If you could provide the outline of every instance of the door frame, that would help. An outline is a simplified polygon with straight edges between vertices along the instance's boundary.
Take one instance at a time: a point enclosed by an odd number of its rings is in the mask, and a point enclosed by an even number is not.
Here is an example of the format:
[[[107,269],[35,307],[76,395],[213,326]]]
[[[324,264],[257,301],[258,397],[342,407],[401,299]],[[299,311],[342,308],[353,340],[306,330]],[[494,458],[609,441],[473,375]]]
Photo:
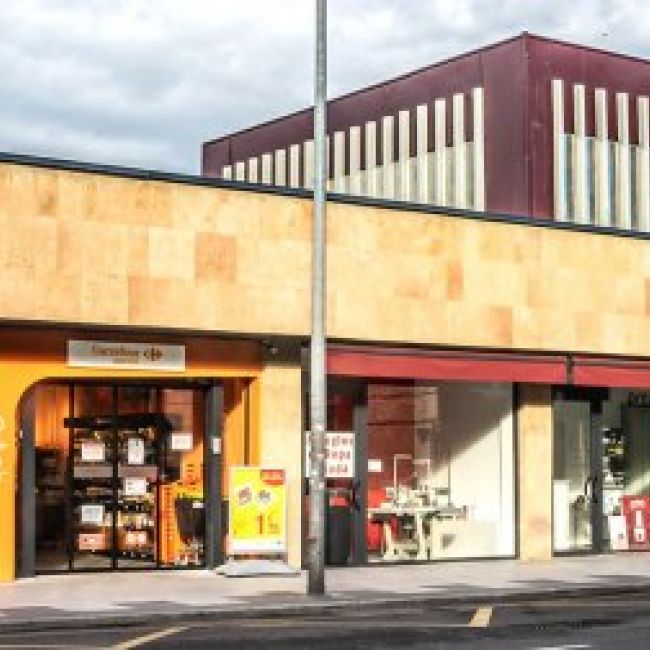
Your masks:
[[[354,432],[354,478],[350,480],[351,495],[350,514],[350,533],[351,539],[349,560],[347,566],[359,566],[367,564],[367,537],[366,524],[367,490],[367,381],[363,378],[327,376],[327,396],[335,393],[348,397],[352,404],[352,426],[345,430]],[[308,513],[309,479],[305,473],[306,455],[306,433],[309,429],[309,383],[306,379],[306,373],[303,373],[303,415],[301,463],[303,508],[302,525],[302,566],[306,569],[308,560]]]

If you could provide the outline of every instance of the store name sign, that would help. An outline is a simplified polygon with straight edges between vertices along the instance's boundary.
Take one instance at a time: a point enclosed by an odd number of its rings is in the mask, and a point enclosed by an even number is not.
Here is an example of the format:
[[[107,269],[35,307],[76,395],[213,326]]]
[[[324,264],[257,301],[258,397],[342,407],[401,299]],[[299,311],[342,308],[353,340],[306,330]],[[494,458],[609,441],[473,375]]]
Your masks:
[[[101,341],[68,340],[67,349],[67,365],[73,367],[104,368],[141,370],[184,371],[186,366],[185,355],[185,346],[179,345],[163,345],[146,343],[107,342]]]

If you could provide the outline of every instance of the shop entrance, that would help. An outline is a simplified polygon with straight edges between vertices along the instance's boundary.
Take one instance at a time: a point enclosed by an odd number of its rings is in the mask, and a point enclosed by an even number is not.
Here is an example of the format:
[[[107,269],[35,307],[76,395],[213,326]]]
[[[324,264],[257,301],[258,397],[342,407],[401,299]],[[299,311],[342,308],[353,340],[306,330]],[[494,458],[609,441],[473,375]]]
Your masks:
[[[353,447],[354,473],[351,477],[327,478],[327,559],[332,565],[430,561],[476,557],[507,557],[515,554],[514,458],[513,385],[504,383],[437,382],[414,380],[351,380],[330,378],[328,385],[328,412],[327,425],[332,447],[327,449],[328,463],[348,458],[347,449]]]
[[[554,404],[553,535],[555,553],[594,553],[631,550],[650,550],[650,394],[622,389],[593,389],[564,388],[555,390]]]
[[[554,550],[558,552],[598,552],[602,550],[603,536],[603,490],[602,393],[581,389],[564,389],[556,391],[553,410],[554,450],[553,505],[554,509],[553,526]]]
[[[220,513],[220,443],[213,442],[221,436],[221,387],[207,382],[202,384],[187,382],[172,384],[114,384],[110,385],[45,383],[35,387],[23,407],[22,420],[19,538],[19,575],[68,571],[88,571],[213,566],[221,554]]]

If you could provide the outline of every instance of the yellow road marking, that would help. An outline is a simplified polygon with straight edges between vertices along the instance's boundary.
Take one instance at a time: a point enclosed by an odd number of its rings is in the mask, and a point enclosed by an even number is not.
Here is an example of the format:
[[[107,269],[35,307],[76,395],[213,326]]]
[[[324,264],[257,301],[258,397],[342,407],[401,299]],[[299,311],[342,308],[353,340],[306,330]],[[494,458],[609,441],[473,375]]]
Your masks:
[[[144,645],[150,642],[178,633],[187,629],[187,627],[172,627],[142,636],[134,638],[134,639],[117,644],[113,646],[113,650],[127,650]]]
[[[486,607],[478,607],[472,618],[469,623],[469,627],[487,627],[490,622],[493,610],[493,608],[488,606]]]

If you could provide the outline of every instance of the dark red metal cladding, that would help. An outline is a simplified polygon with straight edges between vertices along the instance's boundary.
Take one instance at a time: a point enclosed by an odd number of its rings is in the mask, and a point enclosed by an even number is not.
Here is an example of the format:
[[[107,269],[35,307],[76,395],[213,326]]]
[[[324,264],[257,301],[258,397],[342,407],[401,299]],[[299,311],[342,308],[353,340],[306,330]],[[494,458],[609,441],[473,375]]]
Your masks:
[[[485,133],[486,209],[495,212],[518,214],[528,214],[528,170],[526,165],[527,151],[525,103],[526,99],[526,39],[522,37],[490,49],[483,57],[483,82],[485,97]]]
[[[531,196],[530,215],[535,216],[551,216],[553,212],[553,158],[551,80],[562,79],[565,83],[565,128],[569,133],[573,128],[573,84],[585,84],[587,129],[588,135],[593,135],[595,130],[594,92],[596,88],[605,88],[608,93],[608,126],[610,139],[616,137],[617,131],[615,96],[617,92],[629,93],[630,113],[630,140],[637,143],[638,134],[636,97],[650,94],[650,62],[635,58],[571,44],[564,43],[528,35],[527,46],[529,67],[528,114]]]
[[[447,98],[447,145],[451,144],[452,126],[451,97],[460,91],[466,95],[466,139],[472,139],[472,115],[469,94],[474,87],[483,86],[485,95],[485,142],[486,208],[490,211],[553,218],[553,158],[551,80],[558,79],[565,81],[565,126],[570,132],[573,124],[573,84],[582,83],[586,86],[587,104],[587,133],[594,133],[594,89],[601,88],[608,90],[608,113],[610,138],[616,135],[615,92],[627,92],[630,100],[630,135],[632,143],[637,141],[636,97],[650,94],[650,62],[625,56],[530,35],[522,35],[333,100],[329,103],[328,120],[330,133],[373,120],[377,121],[377,160],[381,165],[381,117],[391,115],[395,118],[394,151],[397,155],[397,118],[400,110],[411,109],[411,153],[415,152],[415,106],[424,103],[431,105],[435,98]],[[306,110],[203,144],[203,174],[219,176],[223,166],[310,139],[312,132],[311,110]],[[365,167],[364,152],[365,138],[362,130],[361,166]],[[433,144],[433,119],[430,120],[429,149]],[[346,146],[346,170],[349,169],[349,150]]]
[[[594,358],[575,358],[572,375],[574,384],[580,386],[612,387],[627,388],[639,388],[650,389],[650,361],[629,361],[604,358],[600,359]]]
[[[369,87],[330,101],[328,108],[328,132],[345,130],[354,125],[363,126],[367,121],[379,120],[386,115],[393,115],[396,121],[400,110],[413,109],[419,104],[431,103],[433,99],[441,97],[450,99],[455,92],[469,93],[473,87],[482,85],[482,59],[486,51],[478,51],[439,63],[392,80]],[[221,166],[310,139],[312,134],[311,108],[297,113],[203,144],[203,174],[219,173]],[[466,132],[471,135],[471,113],[467,110],[466,121]],[[449,112],[448,143],[451,143],[451,125]],[[415,151],[415,138],[412,137],[411,150]],[[382,123],[378,122],[378,134],[380,138]]]
[[[552,384],[565,384],[567,379],[566,360],[563,356],[541,356],[471,352],[418,352],[388,349],[384,350],[352,348],[348,349],[334,348],[327,351],[327,373],[331,375],[376,378],[432,380],[452,380],[502,382],[522,382]]]
[[[488,210],[524,214],[528,212],[527,170],[521,162],[525,155],[525,38],[518,37],[423,69],[331,101],[328,110],[328,125],[330,133],[373,120],[377,121],[377,162],[382,163],[382,147],[381,118],[385,115],[393,115],[396,126],[399,110],[411,109],[411,153],[415,152],[415,107],[426,102],[433,112],[432,101],[437,98],[447,98],[447,145],[452,143],[452,96],[456,93],[465,93],[465,128],[467,141],[473,137],[473,130],[470,93],[473,88],[483,86],[485,93],[485,119],[486,201]],[[307,140],[311,137],[312,127],[311,110],[307,110],[204,144],[203,153],[203,174],[218,176],[222,167],[229,164]],[[433,145],[434,120],[431,114],[429,148]],[[397,155],[397,127],[393,149]],[[346,169],[349,169],[349,152],[346,152]],[[364,146],[360,163],[365,166]],[[362,132],[362,146],[366,142]]]

